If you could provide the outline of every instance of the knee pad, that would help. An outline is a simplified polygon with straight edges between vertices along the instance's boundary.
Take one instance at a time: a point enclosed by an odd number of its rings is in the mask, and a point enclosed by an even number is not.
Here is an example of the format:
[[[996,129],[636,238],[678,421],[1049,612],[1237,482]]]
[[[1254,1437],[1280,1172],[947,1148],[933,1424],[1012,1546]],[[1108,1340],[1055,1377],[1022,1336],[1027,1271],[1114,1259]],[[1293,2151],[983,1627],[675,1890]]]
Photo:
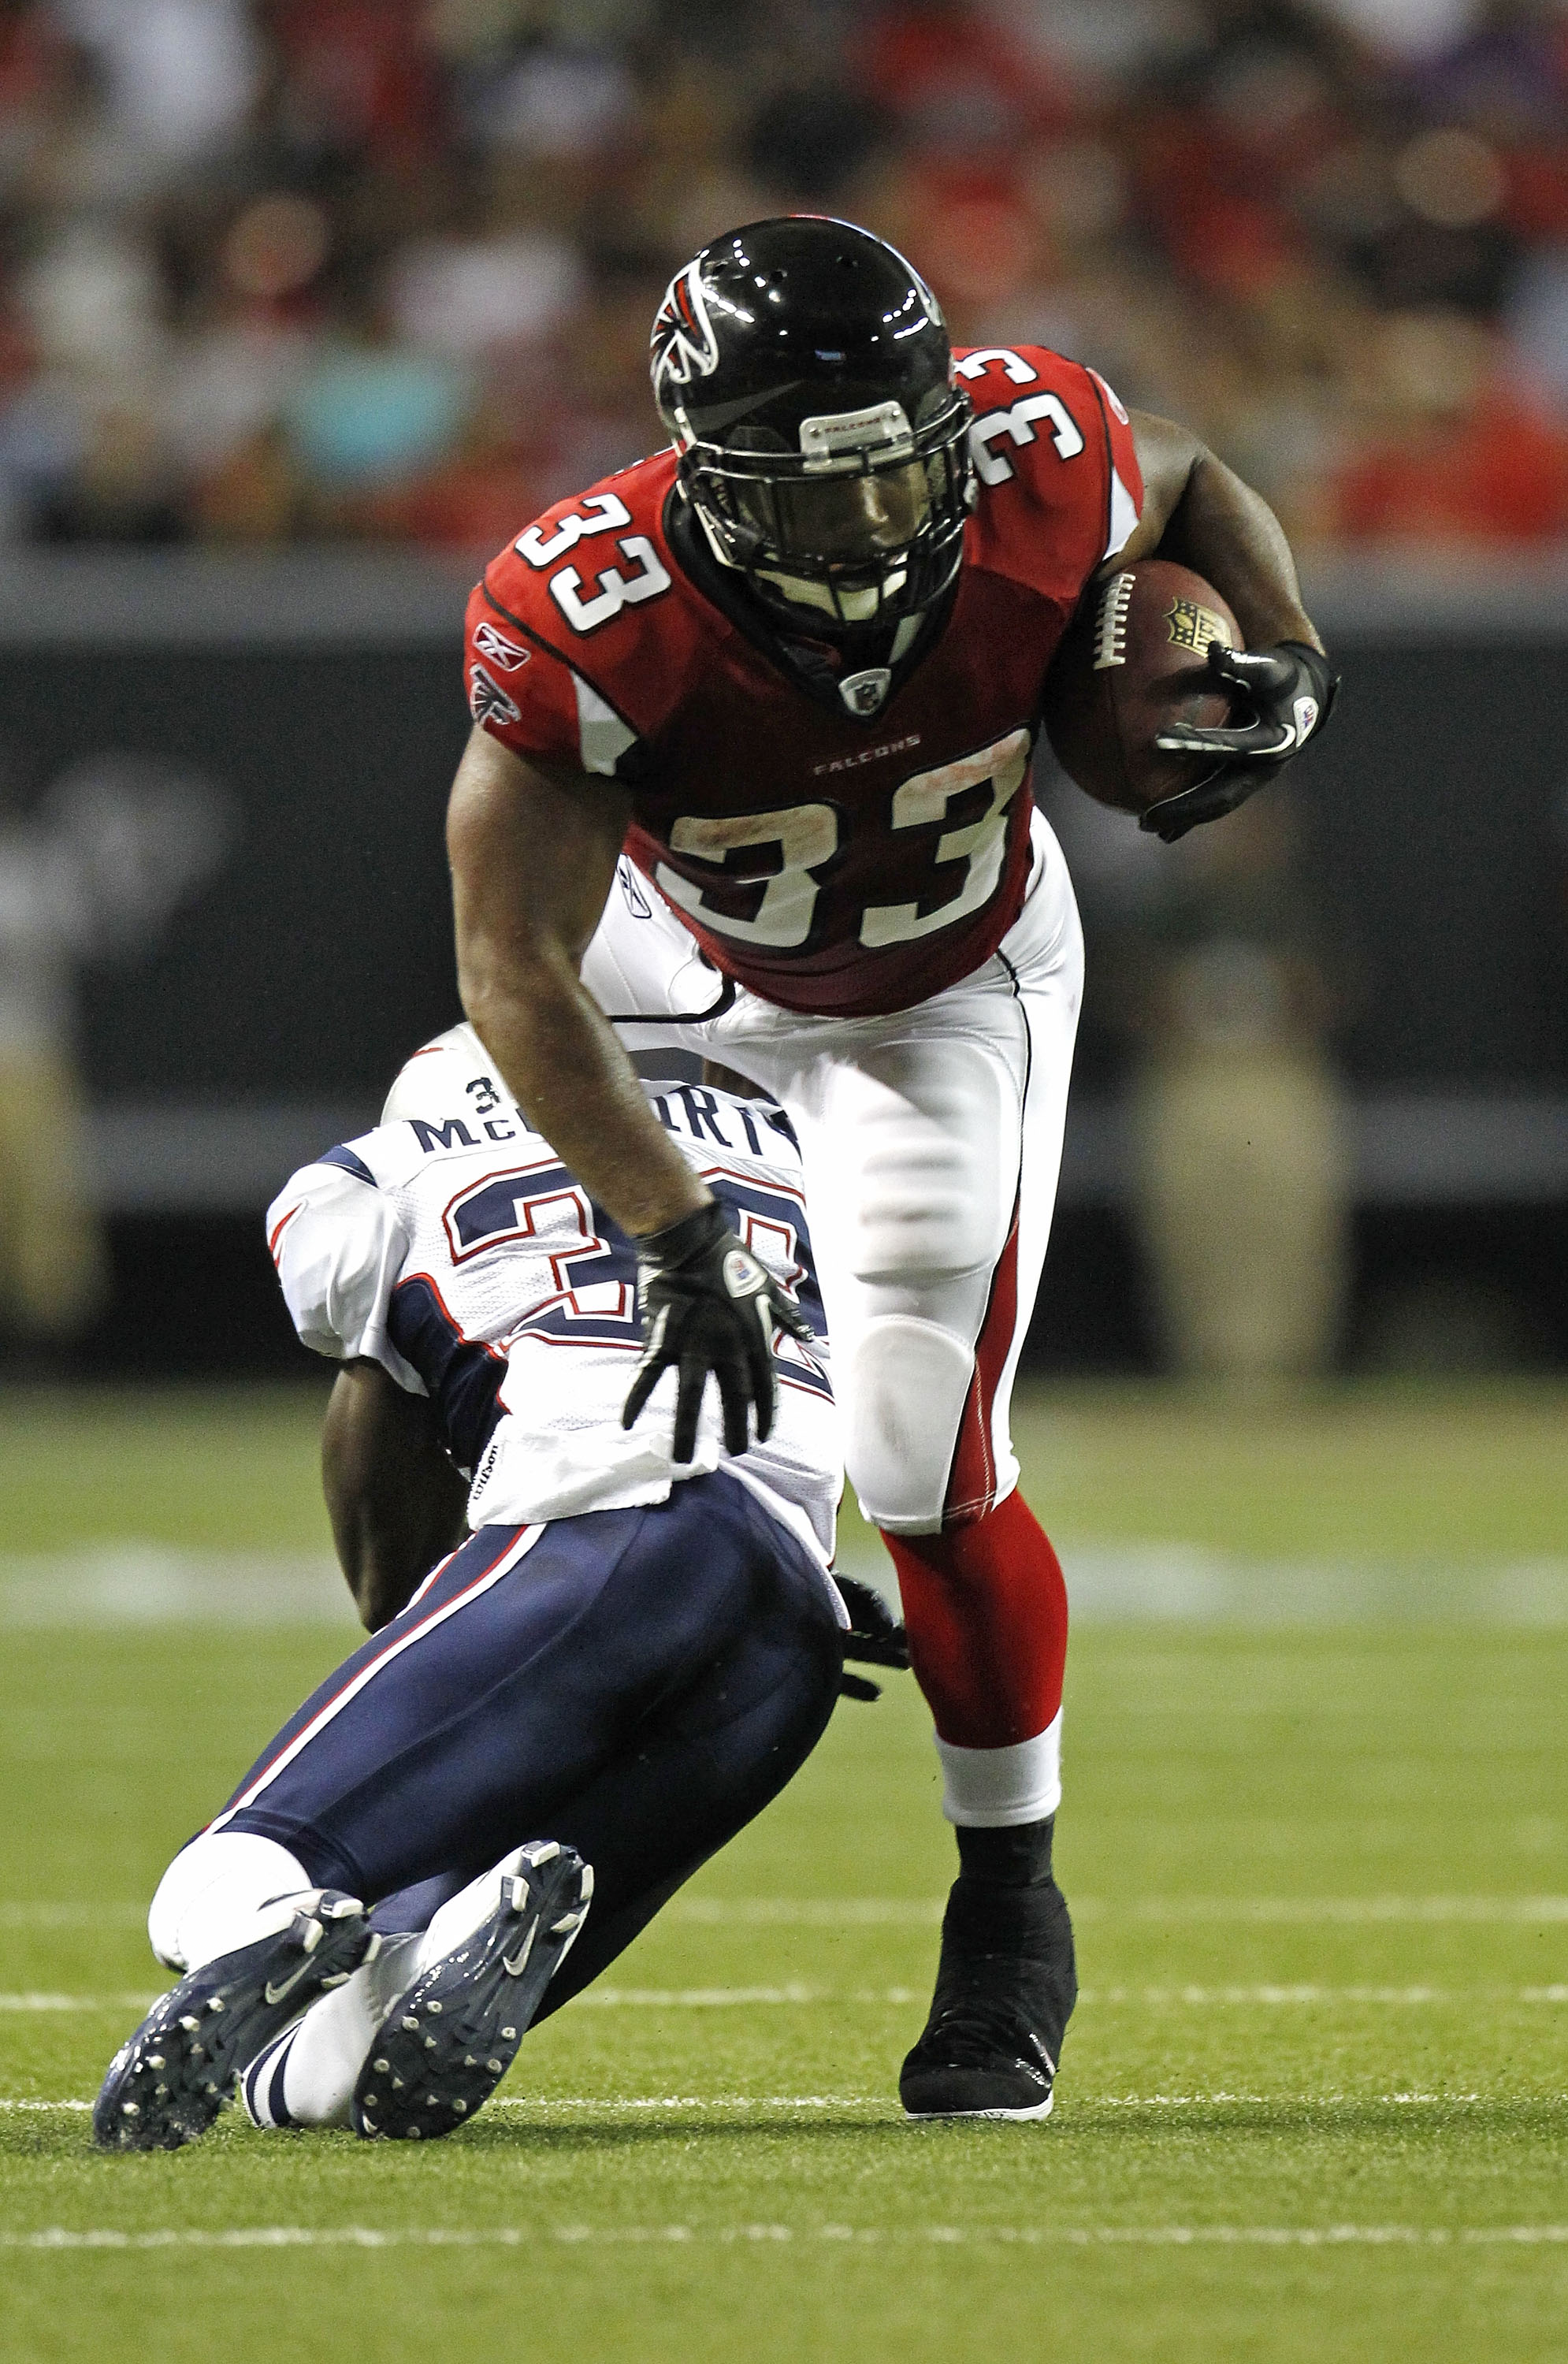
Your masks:
[[[940,1531],[955,1443],[974,1370],[974,1352],[963,1339],[934,1322],[908,1315],[886,1315],[872,1319],[850,1357],[845,1387],[847,1468],[863,1511],[878,1527],[893,1533],[926,1533]]]

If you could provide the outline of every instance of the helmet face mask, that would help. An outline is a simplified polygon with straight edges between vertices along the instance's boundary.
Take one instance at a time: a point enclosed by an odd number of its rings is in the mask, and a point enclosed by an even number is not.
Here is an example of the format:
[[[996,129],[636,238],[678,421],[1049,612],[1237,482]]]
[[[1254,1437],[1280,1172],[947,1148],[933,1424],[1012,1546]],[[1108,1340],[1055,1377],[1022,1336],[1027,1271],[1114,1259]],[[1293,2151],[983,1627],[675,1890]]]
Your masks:
[[[705,251],[673,284],[654,327],[653,390],[680,456],[680,482],[720,561],[745,573],[751,593],[779,619],[833,630],[917,614],[938,598],[957,574],[973,486],[967,397],[953,384],[946,329],[930,292],[895,251],[851,226],[816,217],[788,217],[735,231]]]

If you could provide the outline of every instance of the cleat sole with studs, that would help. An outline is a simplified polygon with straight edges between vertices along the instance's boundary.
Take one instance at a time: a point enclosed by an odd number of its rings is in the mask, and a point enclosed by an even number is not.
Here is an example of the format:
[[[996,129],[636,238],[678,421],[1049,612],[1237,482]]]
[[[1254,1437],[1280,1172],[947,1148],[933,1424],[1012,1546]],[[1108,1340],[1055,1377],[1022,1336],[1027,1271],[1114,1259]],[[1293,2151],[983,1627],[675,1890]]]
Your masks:
[[[550,1841],[525,1847],[501,1882],[499,1902],[488,1921],[418,1977],[390,2011],[357,2085],[352,2105],[354,2129],[367,2138],[430,2140],[450,2134],[474,2115],[508,2069],[548,1986],[585,1920],[593,1888],[592,1869],[573,1850]]]
[[[287,1929],[204,1965],[158,2002],[111,2063],[92,2113],[95,2143],[104,2150],[176,2149],[207,2131],[233,2092],[239,2070],[320,1993],[343,1982],[381,1946],[359,1901],[333,1890],[307,1891]]]

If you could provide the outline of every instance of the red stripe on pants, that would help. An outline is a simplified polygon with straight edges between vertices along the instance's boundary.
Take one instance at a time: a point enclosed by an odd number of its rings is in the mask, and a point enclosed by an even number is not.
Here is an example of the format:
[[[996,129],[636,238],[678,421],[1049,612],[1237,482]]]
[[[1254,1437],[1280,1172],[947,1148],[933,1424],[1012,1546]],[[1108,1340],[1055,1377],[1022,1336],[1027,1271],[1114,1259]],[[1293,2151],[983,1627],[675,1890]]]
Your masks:
[[[936,1535],[884,1535],[897,1573],[913,1666],[942,1740],[958,1746],[989,1748],[1013,1745],[1045,1730],[1060,1709],[1068,1625],[1067,1592],[1054,1549],[1020,1495],[1016,1491],[988,1514]]]
[[[990,1297],[975,1349],[975,1367],[962,1418],[950,1474],[943,1515],[944,1529],[984,1518],[995,1503],[996,1481],[992,1422],[995,1395],[1013,1342],[1018,1321],[1018,1208],[1016,1201],[1009,1232],[994,1275]]]

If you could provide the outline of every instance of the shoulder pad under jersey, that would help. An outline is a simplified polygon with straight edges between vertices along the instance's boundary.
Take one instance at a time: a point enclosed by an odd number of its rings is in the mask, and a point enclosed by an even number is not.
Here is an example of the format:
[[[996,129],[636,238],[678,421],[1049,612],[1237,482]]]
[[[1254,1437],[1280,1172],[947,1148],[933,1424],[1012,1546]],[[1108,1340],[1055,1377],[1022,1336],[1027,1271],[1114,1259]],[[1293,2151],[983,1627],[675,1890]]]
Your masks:
[[[975,563],[1055,592],[1065,579],[1078,588],[1095,567],[1121,550],[1141,513],[1143,486],[1128,412],[1096,372],[1040,346],[960,350],[955,358],[955,374],[969,394],[976,413],[970,440],[978,482],[975,531],[969,554]]]
[[[549,509],[493,560],[468,603],[464,659],[465,685],[473,719],[515,753],[548,764],[609,776],[633,776],[638,740],[657,727],[702,665],[704,645],[718,625],[673,561],[663,531],[663,507],[675,479],[675,454],[665,451]]]
[[[472,1025],[464,1021],[447,1029],[411,1054],[395,1078],[381,1112],[382,1126],[413,1118],[439,1118],[465,1106],[484,1112],[502,1103],[515,1105]]]
[[[383,1135],[373,1133],[351,1144],[339,1145],[294,1175],[267,1211],[268,1244],[294,1326],[305,1345],[332,1359],[374,1358],[409,1392],[424,1393],[423,1382],[392,1344],[387,1333],[388,1309],[408,1247],[406,1233],[370,1161]]]

